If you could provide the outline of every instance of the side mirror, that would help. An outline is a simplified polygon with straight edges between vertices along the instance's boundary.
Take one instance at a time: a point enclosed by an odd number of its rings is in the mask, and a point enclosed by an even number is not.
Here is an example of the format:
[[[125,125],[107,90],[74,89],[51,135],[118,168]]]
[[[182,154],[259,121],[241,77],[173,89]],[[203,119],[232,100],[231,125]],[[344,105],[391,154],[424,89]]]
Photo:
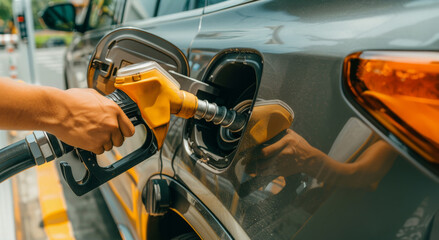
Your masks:
[[[54,30],[67,31],[71,32],[71,31],[75,30],[76,26],[75,21],[76,17],[76,13],[75,8],[71,3],[61,3],[63,4],[58,4],[47,7],[43,12],[41,16],[47,27]]]

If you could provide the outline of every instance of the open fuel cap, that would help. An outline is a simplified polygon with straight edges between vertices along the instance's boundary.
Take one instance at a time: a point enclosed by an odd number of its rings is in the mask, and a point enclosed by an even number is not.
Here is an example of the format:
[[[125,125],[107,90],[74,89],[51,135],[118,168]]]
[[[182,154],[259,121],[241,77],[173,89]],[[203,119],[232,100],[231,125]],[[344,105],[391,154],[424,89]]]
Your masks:
[[[173,71],[189,77],[189,71],[188,62],[183,52],[178,48],[169,42],[157,36],[140,29],[134,28],[121,28],[111,32],[101,39],[92,55],[88,66],[87,77],[88,87],[93,88],[105,95],[109,94],[115,90],[114,85],[115,80],[118,70],[123,67],[134,64],[147,61],[155,61],[167,71]]]

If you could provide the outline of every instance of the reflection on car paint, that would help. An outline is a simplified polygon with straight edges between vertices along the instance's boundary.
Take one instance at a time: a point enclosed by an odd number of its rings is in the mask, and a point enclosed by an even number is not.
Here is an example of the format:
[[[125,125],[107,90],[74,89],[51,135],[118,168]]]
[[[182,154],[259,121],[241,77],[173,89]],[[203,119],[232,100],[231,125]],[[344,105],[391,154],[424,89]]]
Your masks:
[[[141,239],[146,239],[146,232],[147,216],[141,200],[141,190],[137,186],[139,183],[141,172],[135,168],[131,168],[125,173],[108,182],[108,185],[114,195],[114,197],[118,202],[127,218],[130,223],[129,226],[130,232],[124,233],[127,229],[120,230],[121,234],[125,234],[127,236],[128,233],[132,234],[135,232],[134,236],[141,236]],[[123,147],[114,147],[111,151],[99,156],[98,157],[98,163],[102,166],[107,166],[112,164],[136,149],[138,149],[146,137],[146,131],[143,125],[137,125],[135,128],[135,134],[131,137],[125,140]],[[110,208],[115,206],[110,206]]]
[[[438,193],[436,184],[421,173],[402,157],[393,160],[395,153],[376,133],[357,118],[362,116],[348,107],[340,89],[342,59],[352,52],[364,49],[407,49],[432,50],[437,49],[438,33],[434,30],[439,6],[433,1],[377,1],[367,4],[356,1],[279,1],[254,1],[248,4],[213,12],[206,12],[202,22],[180,19],[163,24],[149,25],[148,30],[176,44],[190,58],[191,76],[202,80],[210,61],[223,49],[238,48],[253,48],[260,52],[263,59],[264,70],[257,96],[265,99],[278,98],[289,104],[297,114],[293,125],[265,144],[269,147],[279,142],[284,144],[279,149],[284,158],[270,157],[264,160],[261,155],[244,163],[235,157],[232,164],[220,172],[203,167],[203,163],[185,155],[182,143],[185,121],[176,119],[170,128],[163,151],[165,172],[187,186],[222,222],[237,240],[246,238],[236,234],[241,227],[251,239],[341,239],[404,239],[428,234],[427,228],[433,213],[437,211]],[[298,156],[288,155],[291,146],[303,146],[305,154],[318,153],[321,163],[304,165]],[[158,164],[153,164],[152,160],[136,167],[143,176],[150,176]],[[364,182],[360,175],[346,173],[357,167],[366,174]],[[100,34],[87,45],[94,46]],[[383,160],[381,153],[388,154],[391,158]],[[272,171],[263,166],[274,166]],[[83,72],[84,67],[79,68],[78,72]],[[142,22],[134,24],[143,27]],[[172,170],[166,168],[171,163]]]
[[[292,124],[294,114],[289,106],[279,100],[259,101],[255,105],[240,146],[231,166],[224,172],[217,174],[212,174],[198,167],[192,163],[185,161],[186,165],[194,175],[200,177],[202,182],[226,205],[239,223],[248,228],[246,232],[258,234],[248,236],[257,239],[276,236],[278,240],[291,238],[319,207],[326,200],[338,189],[360,189],[373,191],[392,166],[397,153],[391,146],[372,133],[366,125],[356,118],[352,118],[348,120],[336,139],[328,155],[311,145],[301,136],[293,130]],[[169,134],[177,134],[178,132],[171,129]],[[285,227],[287,223],[295,223],[289,227]],[[265,222],[271,218],[271,223]],[[285,220],[279,222],[277,218]]]

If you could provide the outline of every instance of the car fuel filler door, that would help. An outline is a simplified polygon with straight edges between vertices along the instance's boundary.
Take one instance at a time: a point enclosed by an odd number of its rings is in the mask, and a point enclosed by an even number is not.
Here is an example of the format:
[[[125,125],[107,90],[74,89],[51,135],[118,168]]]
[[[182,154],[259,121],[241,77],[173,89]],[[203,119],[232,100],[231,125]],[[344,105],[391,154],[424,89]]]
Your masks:
[[[87,77],[88,87],[93,88],[104,94],[109,94],[115,90],[114,83],[118,69],[133,64],[148,61],[155,61],[167,71],[173,71],[185,76],[189,76],[189,71],[188,62],[184,54],[178,48],[162,38],[139,29],[131,28],[122,28],[114,31],[107,35],[98,43],[89,63]]]

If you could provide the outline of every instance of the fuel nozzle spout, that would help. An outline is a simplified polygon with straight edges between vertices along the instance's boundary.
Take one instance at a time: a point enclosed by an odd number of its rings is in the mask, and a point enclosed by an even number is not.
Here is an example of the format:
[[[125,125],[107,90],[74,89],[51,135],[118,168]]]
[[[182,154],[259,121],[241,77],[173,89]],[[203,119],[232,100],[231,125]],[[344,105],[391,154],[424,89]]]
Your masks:
[[[233,132],[237,132],[242,131],[245,125],[246,121],[246,114],[236,112],[235,110],[229,109],[223,106],[219,106],[215,103],[210,103],[206,100],[202,100],[198,99],[198,105],[195,113],[194,118],[199,119],[203,119],[208,122],[212,122],[217,125],[221,125],[223,127],[228,129]]]

